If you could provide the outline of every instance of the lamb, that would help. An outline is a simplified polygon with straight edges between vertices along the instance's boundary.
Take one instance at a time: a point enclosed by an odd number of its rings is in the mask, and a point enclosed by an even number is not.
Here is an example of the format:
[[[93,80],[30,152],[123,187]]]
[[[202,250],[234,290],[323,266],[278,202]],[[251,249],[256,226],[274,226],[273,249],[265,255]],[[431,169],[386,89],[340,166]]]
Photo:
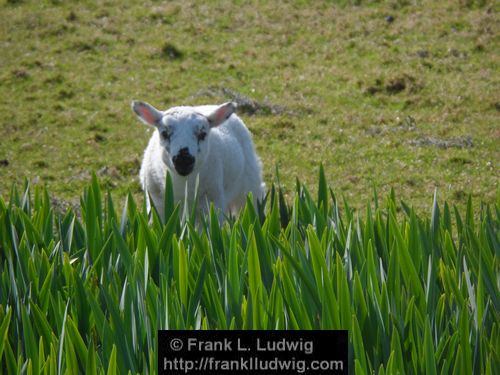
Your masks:
[[[250,132],[242,121],[235,113],[236,105],[230,102],[221,105],[185,106],[174,107],[162,112],[145,102],[133,101],[132,108],[142,122],[156,128],[145,151],[140,171],[140,180],[147,197],[151,198],[160,218],[164,219],[164,200],[166,176],[167,171],[172,175],[174,202],[184,202],[193,203],[196,183],[198,178],[198,206],[206,214],[212,202],[217,210],[221,221],[224,214],[235,213],[245,204],[247,193],[252,192],[254,204],[265,196],[265,185],[262,180],[261,162],[256,153]],[[151,202],[147,199],[148,212],[151,208]]]

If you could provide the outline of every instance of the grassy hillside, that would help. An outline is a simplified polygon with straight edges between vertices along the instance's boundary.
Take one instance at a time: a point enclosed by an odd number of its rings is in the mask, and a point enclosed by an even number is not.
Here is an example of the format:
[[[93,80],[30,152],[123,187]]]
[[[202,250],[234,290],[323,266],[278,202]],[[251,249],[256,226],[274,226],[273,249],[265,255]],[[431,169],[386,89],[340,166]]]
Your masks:
[[[137,178],[142,152],[151,133],[135,119],[128,105],[132,99],[146,100],[161,108],[182,104],[214,103],[232,99],[241,103],[241,114],[252,132],[263,162],[266,182],[273,182],[277,165],[285,191],[293,191],[296,176],[311,184],[321,161],[334,190],[347,196],[355,207],[363,207],[374,186],[383,193],[393,187],[401,197],[420,210],[427,206],[436,186],[446,200],[464,206],[468,192],[491,204],[499,184],[500,56],[498,5],[484,1],[392,1],[384,2],[358,1],[306,1],[276,2],[261,1],[173,2],[148,1],[129,4],[117,1],[0,1],[0,194],[5,196],[13,182],[29,177],[33,183],[47,184],[56,198],[76,205],[79,194],[94,170],[120,197],[129,188],[139,197]]]

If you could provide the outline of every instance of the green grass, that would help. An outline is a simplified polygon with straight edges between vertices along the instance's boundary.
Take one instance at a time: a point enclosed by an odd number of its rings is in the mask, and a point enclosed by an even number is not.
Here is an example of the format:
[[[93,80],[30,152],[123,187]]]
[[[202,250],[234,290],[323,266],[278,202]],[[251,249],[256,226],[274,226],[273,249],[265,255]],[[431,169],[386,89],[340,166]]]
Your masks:
[[[211,87],[231,89],[258,102],[285,108],[285,113],[241,113],[252,132],[263,162],[266,182],[272,184],[275,167],[279,166],[285,195],[291,199],[296,178],[313,185],[320,161],[324,164],[326,174],[336,191],[342,192],[356,209],[365,206],[373,186],[386,195],[393,188],[423,214],[429,197],[437,187],[442,198],[465,209],[469,193],[476,201],[493,202],[499,179],[499,103],[500,91],[498,3],[483,1],[389,1],[385,2],[369,1],[220,2],[199,3],[182,1],[127,3],[112,1],[0,1],[0,98],[0,194],[6,197],[13,181],[21,184],[26,176],[34,183],[47,184],[56,200],[73,205],[78,204],[77,195],[90,180],[91,171],[98,171],[102,181],[120,197],[130,188],[136,198],[141,197],[137,176],[142,154],[150,134],[136,119],[128,106],[132,99],[146,100],[163,109],[173,105],[221,102],[231,98],[217,90],[211,97],[206,91]],[[456,140],[453,147],[441,148],[429,143],[429,138],[445,142]],[[473,147],[457,147],[470,137]]]
[[[137,205],[129,193],[120,214],[109,192],[105,194],[95,178],[81,196],[81,219],[72,210],[60,215],[53,206],[47,190],[27,186],[22,190],[12,189],[9,202],[0,198],[0,373],[156,373],[157,329],[349,329],[350,372],[358,374],[415,374],[452,373],[497,374],[500,369],[500,296],[498,278],[500,263],[500,192],[494,205],[480,205],[480,211],[475,213],[470,198],[464,210],[434,201],[425,215],[419,215],[392,194],[381,200],[375,192],[363,215],[356,214],[347,201],[339,202],[327,184],[321,167],[317,195],[298,182],[291,204],[286,203],[282,189],[273,187],[264,205],[254,209],[250,203],[238,216],[220,224],[214,211],[207,217],[196,217],[196,211],[184,213],[167,198],[165,226],[154,212],[150,223],[143,207]],[[171,183],[167,180],[167,194],[171,192]]]

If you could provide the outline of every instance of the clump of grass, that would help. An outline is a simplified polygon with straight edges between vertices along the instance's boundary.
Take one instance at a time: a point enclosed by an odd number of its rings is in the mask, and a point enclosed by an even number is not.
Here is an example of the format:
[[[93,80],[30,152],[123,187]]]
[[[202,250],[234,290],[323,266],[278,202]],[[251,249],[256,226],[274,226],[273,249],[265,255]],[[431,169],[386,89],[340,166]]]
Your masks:
[[[184,54],[180,49],[170,42],[165,42],[161,50],[161,56],[169,60],[179,60],[183,58]]]
[[[434,200],[431,215],[419,216],[404,202],[397,202],[394,191],[382,202],[375,193],[364,215],[356,215],[346,200],[341,204],[327,184],[321,167],[316,199],[299,181],[291,204],[287,204],[280,187],[272,187],[265,202],[256,209],[249,203],[238,216],[220,225],[214,210],[206,217],[196,217],[196,212],[184,212],[169,199],[165,200],[166,221],[164,225],[154,210],[150,221],[143,206],[138,207],[130,193],[127,197],[120,215],[110,194],[105,197],[95,176],[81,197],[81,218],[69,209],[65,214],[56,214],[47,190],[36,188],[33,194],[28,184],[20,193],[14,186],[8,202],[0,198],[0,368],[9,373],[46,373],[76,371],[95,373],[110,370],[119,373],[156,373],[157,329],[349,329],[350,362],[357,374],[380,373],[498,373],[500,301],[498,282],[500,243],[500,200],[494,207],[482,206],[480,212],[474,212],[470,197],[464,212]],[[171,193],[171,180],[167,180],[167,194]]]

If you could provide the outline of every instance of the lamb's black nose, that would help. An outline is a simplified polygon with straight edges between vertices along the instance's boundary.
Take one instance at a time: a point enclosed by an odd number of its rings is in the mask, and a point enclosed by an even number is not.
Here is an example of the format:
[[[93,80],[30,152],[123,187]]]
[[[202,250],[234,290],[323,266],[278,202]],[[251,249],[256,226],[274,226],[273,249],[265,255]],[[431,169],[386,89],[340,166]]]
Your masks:
[[[186,147],[179,150],[178,154],[172,158],[173,163],[176,170],[181,176],[186,176],[193,171],[194,163],[195,163],[195,159],[189,152],[188,148]]]

